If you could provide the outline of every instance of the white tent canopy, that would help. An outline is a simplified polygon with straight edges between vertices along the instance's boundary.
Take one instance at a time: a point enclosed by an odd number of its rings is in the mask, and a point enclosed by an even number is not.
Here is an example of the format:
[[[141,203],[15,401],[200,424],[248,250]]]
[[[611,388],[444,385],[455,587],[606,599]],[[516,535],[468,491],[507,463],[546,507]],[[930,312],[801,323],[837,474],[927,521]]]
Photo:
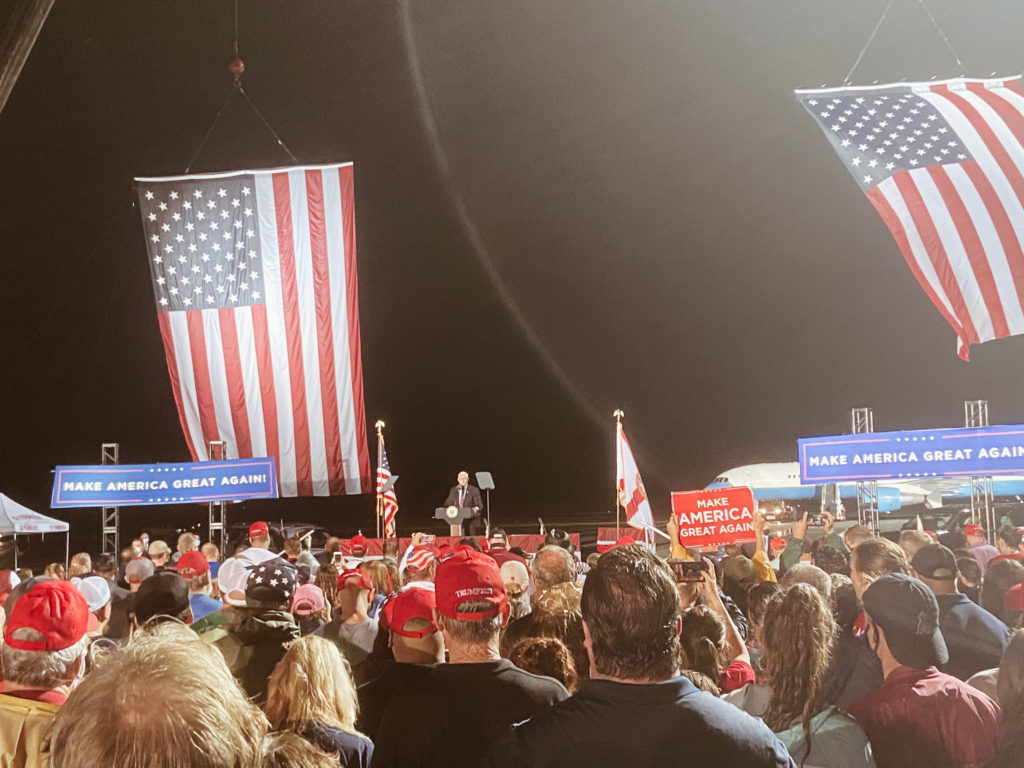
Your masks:
[[[69,524],[46,516],[32,510],[16,502],[4,494],[0,493],[0,535],[13,536],[15,542],[14,553],[14,565],[17,569],[17,536],[31,534],[62,533],[69,534]]]

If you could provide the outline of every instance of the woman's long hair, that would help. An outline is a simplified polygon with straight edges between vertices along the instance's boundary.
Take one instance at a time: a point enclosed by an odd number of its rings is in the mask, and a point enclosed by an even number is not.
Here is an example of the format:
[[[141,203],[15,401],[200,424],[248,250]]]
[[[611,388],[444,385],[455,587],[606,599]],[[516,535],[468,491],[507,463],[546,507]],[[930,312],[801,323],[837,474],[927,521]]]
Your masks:
[[[358,733],[355,724],[358,713],[358,700],[348,663],[334,643],[320,636],[308,635],[294,641],[269,678],[267,700],[264,706],[265,714],[274,729],[300,730],[309,722],[317,721],[353,733]]]
[[[725,626],[723,620],[709,607],[702,605],[696,605],[684,611],[681,618],[682,624],[680,638],[685,668],[705,674],[717,683],[720,678],[720,672],[723,665],[723,652],[725,637]]]
[[[1003,653],[999,668],[997,691],[1001,716],[1001,745],[1004,750],[1016,739],[1024,735],[1024,629],[1017,629],[1013,633]]]
[[[823,707],[822,695],[824,679],[830,663],[832,645],[837,634],[837,626],[829,606],[815,589],[805,584],[796,584],[783,592],[769,604],[765,615],[763,633],[765,655],[762,660],[763,678],[772,688],[770,700],[762,720],[774,731],[786,730],[797,721],[802,722],[808,753],[810,749],[810,721]]]

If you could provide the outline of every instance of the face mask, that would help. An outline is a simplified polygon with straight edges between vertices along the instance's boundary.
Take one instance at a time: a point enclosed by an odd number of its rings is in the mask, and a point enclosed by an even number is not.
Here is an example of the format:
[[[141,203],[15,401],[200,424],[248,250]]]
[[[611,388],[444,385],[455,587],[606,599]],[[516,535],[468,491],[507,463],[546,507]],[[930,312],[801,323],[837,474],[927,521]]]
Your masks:
[[[133,546],[133,550],[137,556],[141,555],[143,551],[143,547],[140,545],[135,545],[137,546]]]

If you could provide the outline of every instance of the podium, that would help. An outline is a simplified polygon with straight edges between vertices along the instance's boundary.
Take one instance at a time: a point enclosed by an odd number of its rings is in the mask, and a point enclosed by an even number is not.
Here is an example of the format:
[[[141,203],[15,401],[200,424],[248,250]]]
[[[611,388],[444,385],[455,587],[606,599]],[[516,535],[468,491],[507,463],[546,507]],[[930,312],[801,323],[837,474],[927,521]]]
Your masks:
[[[450,527],[450,535],[454,537],[463,537],[462,525],[465,520],[475,517],[473,509],[464,507],[460,508],[453,506],[446,507],[437,507],[434,514],[435,519],[443,520],[449,523]]]

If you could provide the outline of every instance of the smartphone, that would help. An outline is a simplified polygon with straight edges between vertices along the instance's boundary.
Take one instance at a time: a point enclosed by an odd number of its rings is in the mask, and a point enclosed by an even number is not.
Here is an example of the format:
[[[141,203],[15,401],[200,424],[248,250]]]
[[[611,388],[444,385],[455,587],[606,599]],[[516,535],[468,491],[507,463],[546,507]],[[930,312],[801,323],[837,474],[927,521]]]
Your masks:
[[[707,562],[703,560],[695,561],[690,561],[679,559],[668,559],[668,564],[672,570],[677,583],[692,582],[699,582],[703,580],[703,574],[709,571]]]
[[[336,566],[340,566],[344,564],[344,557],[343,553],[339,552],[334,552],[332,556],[332,564]]]

